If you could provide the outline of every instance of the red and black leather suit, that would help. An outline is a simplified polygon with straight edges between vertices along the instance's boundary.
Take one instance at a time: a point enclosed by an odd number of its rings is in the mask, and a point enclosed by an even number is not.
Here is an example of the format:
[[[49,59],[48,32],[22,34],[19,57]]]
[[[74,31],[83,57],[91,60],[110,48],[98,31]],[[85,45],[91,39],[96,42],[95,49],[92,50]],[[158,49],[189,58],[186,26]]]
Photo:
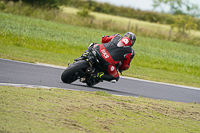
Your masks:
[[[123,70],[127,70],[130,66],[130,63],[133,58],[135,54],[135,53],[131,46],[132,46],[131,43],[130,39],[127,37],[123,37],[118,34],[114,34],[116,35],[108,36],[107,35],[102,37],[102,44],[95,44],[93,47],[93,48],[98,54],[101,61],[102,68],[104,69],[104,74],[101,78],[104,80],[110,81],[115,79],[117,82],[119,79],[119,75],[116,66],[119,66],[119,71],[122,72]]]

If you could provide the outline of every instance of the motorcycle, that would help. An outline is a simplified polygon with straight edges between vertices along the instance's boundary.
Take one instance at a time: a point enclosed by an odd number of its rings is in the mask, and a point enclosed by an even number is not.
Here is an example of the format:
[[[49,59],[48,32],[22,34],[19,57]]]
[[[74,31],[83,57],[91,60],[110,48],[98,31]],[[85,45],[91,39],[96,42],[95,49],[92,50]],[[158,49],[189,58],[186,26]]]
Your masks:
[[[98,78],[94,78],[94,75],[99,73],[103,74],[103,70],[101,68],[99,59],[97,53],[93,49],[89,47],[87,52],[84,57],[75,59],[73,64],[68,64],[68,66],[63,72],[61,76],[61,80],[65,83],[67,83],[69,84],[77,80],[78,78],[80,81],[80,82],[88,84],[86,85],[88,86],[92,86],[99,83],[104,81]]]

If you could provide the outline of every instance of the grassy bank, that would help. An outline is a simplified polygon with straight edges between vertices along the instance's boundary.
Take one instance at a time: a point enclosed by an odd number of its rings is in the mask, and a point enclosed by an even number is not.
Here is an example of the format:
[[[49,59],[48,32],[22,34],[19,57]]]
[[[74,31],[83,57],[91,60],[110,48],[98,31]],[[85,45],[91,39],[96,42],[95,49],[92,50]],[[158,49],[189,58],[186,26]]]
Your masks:
[[[179,33],[177,28],[171,28],[171,25],[161,24],[157,23],[153,23],[145,21],[118,16],[116,16],[100,13],[94,12],[90,12],[90,13],[95,19],[88,18],[84,18],[82,22],[82,26],[91,27],[99,29],[103,29],[105,30],[119,32],[134,31],[137,35],[145,37],[158,38],[156,39],[166,40],[174,42],[184,43],[189,45],[200,46],[200,31],[194,30],[188,30],[183,34]],[[80,10],[75,8],[67,7],[62,7],[63,12],[67,14],[68,17],[72,19],[76,25],[81,25],[81,24],[77,22],[77,18],[75,17],[74,16],[76,16],[77,12],[80,12]],[[65,19],[65,22],[69,22],[68,19]],[[72,13],[73,17],[69,17]]]
[[[38,132],[36,133],[45,132],[87,132],[138,132],[142,133],[151,132],[174,132],[178,133],[187,132],[200,132],[200,105],[193,103],[184,103],[149,99],[140,97],[140,98],[116,96],[111,95],[104,92],[95,92],[71,91],[60,89],[20,88],[16,87],[0,86],[0,132]]]
[[[128,18],[124,17],[111,15],[102,13],[94,12],[90,11],[92,12],[88,12],[96,18],[94,19],[101,20],[105,20],[109,21],[114,22],[115,25],[120,25],[127,28],[128,30],[128,25],[130,25],[130,27],[135,27],[137,24],[139,29],[139,27],[141,27],[145,29],[147,29],[148,32],[148,28],[151,32],[153,29],[154,33],[156,30],[157,32],[162,31],[166,33],[166,35],[169,31],[171,27],[171,26],[166,24],[152,23],[147,21],[143,21],[135,19]],[[80,10],[76,8],[70,7],[61,7],[62,11],[66,13],[76,15]],[[190,33],[191,34],[197,37],[200,37],[200,31],[196,30],[191,30]]]
[[[115,33],[111,32],[107,32],[107,31],[75,26],[36,19],[4,13],[0,13],[0,44],[1,48],[0,57],[3,58],[21,60],[29,62],[39,62],[66,66],[68,62],[72,62],[74,58],[78,57],[86,50],[88,45],[92,42],[101,43],[101,36],[106,35],[111,35]],[[145,79],[149,79],[159,81],[179,84],[200,87],[200,73],[199,69],[200,63],[200,47],[188,45],[155,39],[137,36],[137,41],[134,47],[133,47],[136,52],[136,55],[133,61],[132,61],[130,70],[126,71],[124,75]]]

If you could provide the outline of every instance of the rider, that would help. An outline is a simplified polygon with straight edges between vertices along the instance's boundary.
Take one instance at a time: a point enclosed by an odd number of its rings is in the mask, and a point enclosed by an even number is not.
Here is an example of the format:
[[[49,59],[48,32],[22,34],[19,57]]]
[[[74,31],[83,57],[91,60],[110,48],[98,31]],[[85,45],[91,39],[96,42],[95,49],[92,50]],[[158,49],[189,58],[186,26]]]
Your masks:
[[[102,66],[104,73],[100,73],[93,75],[93,78],[97,78],[101,80],[106,80],[114,83],[118,81],[119,80],[119,76],[118,71],[121,73],[123,70],[127,70],[130,66],[130,63],[133,58],[135,54],[134,50],[132,48],[136,40],[136,38],[135,34],[131,32],[126,32],[123,37],[118,34],[113,35],[109,36],[107,35],[102,37],[102,42],[103,44],[92,43],[89,47],[96,51]],[[87,51],[81,56],[83,57]]]

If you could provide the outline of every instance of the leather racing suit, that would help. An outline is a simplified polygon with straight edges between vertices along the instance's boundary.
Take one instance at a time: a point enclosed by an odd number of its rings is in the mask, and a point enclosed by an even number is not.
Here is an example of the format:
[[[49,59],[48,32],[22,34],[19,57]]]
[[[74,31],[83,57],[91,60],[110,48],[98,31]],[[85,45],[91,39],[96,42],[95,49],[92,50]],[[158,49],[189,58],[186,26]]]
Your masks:
[[[127,37],[123,37],[118,34],[114,34],[116,35],[107,36],[107,35],[102,37],[102,44],[94,44],[93,46],[93,50],[95,50],[99,56],[102,68],[103,68],[104,74],[101,78],[108,81],[114,80],[118,81],[119,80],[119,76],[118,69],[121,73],[123,70],[127,70],[130,66],[130,63],[132,60],[135,54],[135,53],[131,46],[131,42],[129,38]]]

